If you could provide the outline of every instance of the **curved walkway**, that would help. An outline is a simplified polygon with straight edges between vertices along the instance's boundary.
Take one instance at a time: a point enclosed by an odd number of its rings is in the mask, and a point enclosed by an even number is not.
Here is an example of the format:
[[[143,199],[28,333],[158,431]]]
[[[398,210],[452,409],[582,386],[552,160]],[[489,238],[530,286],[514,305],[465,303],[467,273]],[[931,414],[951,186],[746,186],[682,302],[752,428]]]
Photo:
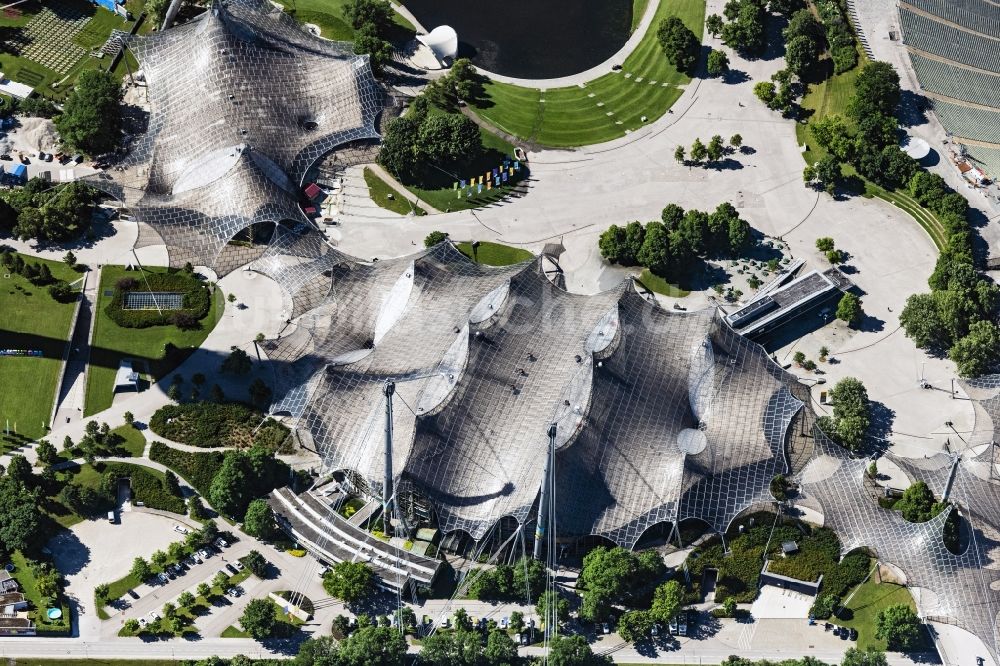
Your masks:
[[[580,73],[561,77],[545,79],[530,79],[507,76],[491,72],[480,67],[476,67],[477,71],[495,81],[524,87],[545,89],[572,86],[583,84],[593,80],[610,72],[613,65],[622,65],[626,59],[639,44],[650,28],[660,3],[669,0],[648,0],[642,19],[625,44],[613,55],[603,62]]]

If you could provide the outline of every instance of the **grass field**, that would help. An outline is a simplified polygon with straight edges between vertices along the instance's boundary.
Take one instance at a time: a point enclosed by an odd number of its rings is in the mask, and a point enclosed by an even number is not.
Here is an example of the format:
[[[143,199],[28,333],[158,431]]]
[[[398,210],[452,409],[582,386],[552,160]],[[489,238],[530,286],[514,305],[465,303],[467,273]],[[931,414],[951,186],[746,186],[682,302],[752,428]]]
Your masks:
[[[428,167],[425,172],[419,185],[404,182],[405,187],[422,200],[440,211],[445,212],[478,208],[500,201],[509,194],[518,181],[504,187],[489,189],[484,188],[482,192],[469,197],[459,197],[453,186],[456,180],[482,176],[494,167],[500,167],[505,157],[513,159],[514,147],[503,139],[481,128],[480,133],[484,149],[483,154],[460,172],[453,175]],[[523,165],[520,171],[515,171],[515,177],[519,180],[527,177],[527,170]],[[432,107],[431,114],[442,114],[446,112]]]
[[[69,607],[64,603],[65,599],[60,598],[56,602],[62,611],[62,616],[57,620],[49,620],[45,613],[48,607],[38,589],[35,576],[21,552],[17,551],[10,555],[10,562],[16,567],[13,575],[17,580],[24,595],[33,607],[29,612],[29,616],[35,623],[38,635],[59,635],[68,634],[71,629],[71,616]]]
[[[506,266],[533,259],[534,255],[530,251],[497,243],[483,241],[480,244],[474,257],[471,243],[467,242],[456,243],[456,248],[470,258],[476,259],[480,263],[493,266]]]
[[[364,170],[364,179],[369,191],[369,195],[378,206],[401,215],[406,215],[412,212],[418,216],[427,215],[426,211],[419,206],[413,205],[394,188],[381,178],[371,169],[367,167]],[[393,198],[389,198],[390,193]]]
[[[854,84],[861,70],[861,65],[846,72],[834,75],[820,83],[811,85],[808,94],[803,97],[801,104],[802,108],[812,112],[807,123],[796,123],[796,137],[800,146],[806,144],[807,150],[802,154],[807,163],[812,164],[826,155],[825,149],[818,145],[809,130],[809,122],[821,119],[831,115],[839,115],[850,122],[846,113],[847,105],[854,92]]]
[[[114,13],[84,0],[60,0],[64,5],[77,9],[90,16],[90,20],[72,40],[73,45],[84,49],[82,57],[64,74],[55,71],[39,63],[8,51],[0,51],[0,68],[8,78],[33,86],[42,95],[59,100],[65,97],[72,88],[72,83],[81,71],[110,66],[110,58],[99,59],[90,56],[89,52],[103,45],[113,29],[130,30],[132,25]],[[0,16],[0,33],[23,28],[42,8],[45,3],[33,0],[17,5],[21,12],[19,17]],[[143,12],[144,0],[129,0],[125,5],[136,19]],[[124,65],[120,63],[114,73],[121,78],[126,72]],[[55,41],[51,47],[58,50],[62,46]],[[153,26],[147,25],[139,32],[147,32]]]
[[[13,274],[6,278],[7,273],[4,268],[0,273],[0,348],[41,350],[44,355],[40,357],[0,357],[0,427],[4,427],[7,420],[20,436],[35,439],[43,436],[51,414],[61,362],[70,330],[75,303],[59,303],[50,296],[45,286],[35,286],[19,275]],[[63,263],[37,259],[23,254],[25,261],[47,265],[54,278],[72,282],[83,276]],[[7,447],[18,444],[19,437],[5,438],[0,434],[0,454]]]
[[[854,595],[846,606],[847,612],[842,611],[843,618],[832,618],[836,624],[857,629],[859,634],[857,646],[860,650],[868,649],[887,650],[886,642],[875,638],[876,617],[879,611],[891,605],[904,604],[916,611],[916,605],[908,589],[904,586],[891,583],[879,583],[871,579],[857,588]],[[916,651],[934,648],[925,644],[930,642],[925,632],[924,646],[919,647]]]
[[[119,360],[123,358],[132,358],[140,373],[142,363],[147,363],[155,380],[173,370],[186,356],[200,345],[221,318],[224,308],[222,290],[216,289],[208,315],[202,320],[202,328],[198,330],[183,331],[171,325],[138,329],[120,327],[111,320],[105,312],[105,308],[113,298],[105,293],[113,291],[116,281],[121,277],[137,275],[121,266],[103,266],[95,311],[95,323],[84,413],[90,415],[110,407],[112,403],[112,391]],[[163,359],[165,346],[169,341],[183,352],[175,359]],[[165,272],[165,268],[148,268],[149,272]]]
[[[703,32],[705,0],[661,0],[650,29],[633,52],[625,60],[621,71],[606,74],[582,86],[558,88],[545,91],[494,82],[487,83],[484,98],[475,103],[477,113],[505,131],[526,140],[553,147],[571,147],[598,143],[620,137],[664,115],[682,94],[681,86],[690,82],[690,77],[680,72],[667,62],[655,35],[656,27],[662,19],[672,15],[679,16],[699,37]]]
[[[643,13],[648,5],[649,0],[632,0],[632,18],[631,22],[630,33],[634,33],[641,21]]]
[[[122,445],[132,457],[141,457],[146,447],[146,440],[142,432],[129,425],[124,425],[110,431],[124,438],[126,442]]]
[[[668,282],[662,278],[652,273],[648,268],[644,268],[639,276],[639,280],[650,290],[665,296],[672,297],[686,297],[690,292]]]
[[[286,11],[301,23],[311,23],[318,26],[324,38],[337,41],[352,41],[354,37],[354,30],[344,17],[343,10],[348,0],[277,0],[285,7]],[[405,18],[398,13],[394,13],[394,20],[399,29],[399,35],[392,35],[392,41],[411,39],[415,32],[414,26]]]

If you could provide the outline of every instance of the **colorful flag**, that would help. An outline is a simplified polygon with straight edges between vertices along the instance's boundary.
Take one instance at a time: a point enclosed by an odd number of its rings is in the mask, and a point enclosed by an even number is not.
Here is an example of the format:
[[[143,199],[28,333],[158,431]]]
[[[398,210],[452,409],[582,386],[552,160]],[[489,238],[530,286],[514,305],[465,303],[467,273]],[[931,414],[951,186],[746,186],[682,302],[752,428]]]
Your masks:
[[[463,190],[466,186],[466,180],[462,179],[461,181],[460,179],[460,186]]]
[[[505,184],[508,180],[508,175],[506,171],[502,174],[502,179]]]
[[[508,167],[509,171],[509,175],[512,176],[514,175],[514,168],[512,167]]]
[[[497,168],[493,168],[492,173],[493,177],[496,178],[498,173],[498,169]]]
[[[488,181],[487,184],[487,188],[488,190],[492,189],[492,181]]]
[[[478,186],[477,193],[481,193],[483,188],[483,187],[482,183],[479,183]]]
[[[458,189],[459,184],[456,180],[454,183],[453,181],[453,189]]]

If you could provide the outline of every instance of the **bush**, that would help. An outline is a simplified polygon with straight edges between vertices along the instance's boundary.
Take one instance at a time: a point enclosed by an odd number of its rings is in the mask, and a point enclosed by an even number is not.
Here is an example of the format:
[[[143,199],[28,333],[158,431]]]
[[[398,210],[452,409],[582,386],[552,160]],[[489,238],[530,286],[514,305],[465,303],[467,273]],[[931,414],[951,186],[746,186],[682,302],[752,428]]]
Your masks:
[[[862,582],[869,575],[871,568],[871,558],[865,553],[856,551],[846,555],[831,569],[825,574],[822,584],[822,593],[840,597],[843,597],[853,588]]]
[[[76,292],[72,289],[68,283],[62,280],[58,280],[49,286],[47,290],[51,297],[58,302],[62,303],[66,303],[74,300],[76,296]]]
[[[182,514],[186,514],[186,506],[182,497],[178,494],[172,494],[161,479],[152,472],[140,466],[120,463],[107,463],[103,472],[102,485],[107,495],[113,497],[119,479],[128,478],[134,500],[141,501],[146,507]]]
[[[183,271],[169,271],[164,273],[156,272],[146,272],[140,289],[140,284],[135,278],[125,277],[117,280],[111,302],[105,308],[105,312],[112,321],[123,328],[144,328],[155,326],[175,324],[184,329],[197,328],[200,321],[208,314],[211,304],[211,295],[208,287],[191,274]],[[179,292],[183,294],[183,310],[124,310],[125,294],[130,291]]]
[[[150,459],[172,469],[188,482],[202,496],[208,495],[215,473],[221,468],[224,456],[222,452],[193,453],[174,449],[161,442],[155,441],[150,445],[149,454]]]
[[[291,433],[286,426],[242,403],[198,402],[164,406],[157,410],[150,419],[149,426],[152,432],[173,441],[193,446],[209,448],[216,447],[247,447],[257,445],[272,451],[278,451]]]

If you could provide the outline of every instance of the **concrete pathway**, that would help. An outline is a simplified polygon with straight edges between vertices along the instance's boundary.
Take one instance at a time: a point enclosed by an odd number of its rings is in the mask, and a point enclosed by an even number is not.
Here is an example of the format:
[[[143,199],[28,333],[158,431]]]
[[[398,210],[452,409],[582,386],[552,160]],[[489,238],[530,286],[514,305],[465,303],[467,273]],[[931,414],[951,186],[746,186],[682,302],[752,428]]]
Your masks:
[[[90,356],[90,343],[97,300],[97,292],[100,282],[100,269],[84,274],[85,286],[81,294],[80,309],[71,340],[71,348],[59,392],[57,406],[53,423],[66,423],[83,418],[83,412],[86,388],[86,371]]]

